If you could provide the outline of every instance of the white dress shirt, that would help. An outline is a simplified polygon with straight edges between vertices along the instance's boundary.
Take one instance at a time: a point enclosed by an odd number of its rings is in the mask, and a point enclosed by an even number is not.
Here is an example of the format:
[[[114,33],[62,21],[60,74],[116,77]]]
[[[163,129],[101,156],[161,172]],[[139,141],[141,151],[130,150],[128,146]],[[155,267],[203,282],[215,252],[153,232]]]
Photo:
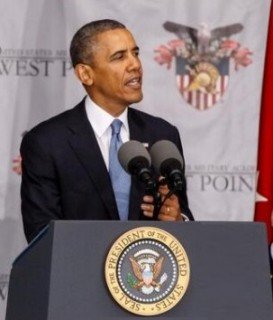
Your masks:
[[[110,144],[112,133],[111,124],[114,119],[119,119],[122,123],[120,134],[121,139],[123,143],[129,141],[129,128],[127,116],[128,111],[127,108],[124,111],[120,116],[116,118],[111,115],[92,101],[88,95],[85,101],[85,107],[88,119],[93,129],[99,146],[104,160],[107,168],[109,171],[109,152]]]

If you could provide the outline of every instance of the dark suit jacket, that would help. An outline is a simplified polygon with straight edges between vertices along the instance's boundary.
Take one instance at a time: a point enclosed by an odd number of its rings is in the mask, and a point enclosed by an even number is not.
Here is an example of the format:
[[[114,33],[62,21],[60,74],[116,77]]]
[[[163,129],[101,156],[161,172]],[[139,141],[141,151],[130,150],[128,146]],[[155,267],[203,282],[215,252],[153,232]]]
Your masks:
[[[22,163],[23,169],[21,190],[23,223],[26,237],[29,242],[44,227],[53,219],[78,220],[120,220],[109,175],[93,130],[87,118],[83,100],[80,104],[73,108],[36,126],[24,136],[21,147]],[[156,141],[164,139],[172,141],[176,144],[182,153],[182,147],[177,129],[165,121],[142,112],[129,108],[128,113],[128,120],[130,131],[130,139],[146,143],[152,146]],[[140,207],[144,193],[144,185],[133,176],[130,195],[129,220],[145,219],[141,212]],[[189,209],[185,189],[181,195],[181,203],[183,212],[193,219]]]

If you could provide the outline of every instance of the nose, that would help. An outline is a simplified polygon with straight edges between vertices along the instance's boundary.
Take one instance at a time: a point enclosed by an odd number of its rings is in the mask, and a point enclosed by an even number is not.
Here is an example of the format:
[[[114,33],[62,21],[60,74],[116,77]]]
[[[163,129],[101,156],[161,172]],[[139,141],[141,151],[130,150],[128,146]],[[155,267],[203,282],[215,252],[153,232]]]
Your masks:
[[[138,71],[142,69],[141,61],[140,61],[139,57],[133,54],[131,54],[129,58],[128,65],[128,69],[129,71],[134,70],[138,70]]]

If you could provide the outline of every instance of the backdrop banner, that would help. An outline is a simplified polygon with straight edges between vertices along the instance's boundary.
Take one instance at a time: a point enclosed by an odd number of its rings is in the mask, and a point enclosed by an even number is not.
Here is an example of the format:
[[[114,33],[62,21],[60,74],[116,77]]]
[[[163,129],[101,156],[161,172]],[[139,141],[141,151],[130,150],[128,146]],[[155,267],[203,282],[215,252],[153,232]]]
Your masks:
[[[12,262],[16,256],[26,245],[22,226],[20,208],[20,176],[12,170],[12,160],[18,156],[22,135],[36,124],[77,104],[85,94],[71,67],[68,50],[72,36],[82,25],[93,20],[111,18],[123,22],[133,34],[139,47],[144,71],[144,100],[133,107],[164,118],[177,126],[180,132],[185,154],[189,201],[196,220],[248,221],[253,219],[255,201],[257,144],[261,94],[270,0],[228,0],[170,0],[166,1],[148,0],[81,0],[77,1],[71,0],[1,0],[0,5],[2,15],[0,23],[0,132],[2,137],[0,146],[0,319],[4,319],[9,274]]]

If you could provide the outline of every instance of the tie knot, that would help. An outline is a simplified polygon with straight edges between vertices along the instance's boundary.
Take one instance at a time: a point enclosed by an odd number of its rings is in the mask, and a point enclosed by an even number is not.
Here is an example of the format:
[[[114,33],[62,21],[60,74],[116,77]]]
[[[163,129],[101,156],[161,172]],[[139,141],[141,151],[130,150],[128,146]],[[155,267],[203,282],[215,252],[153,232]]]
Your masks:
[[[115,119],[111,124],[112,131],[112,135],[115,134],[119,135],[121,129],[122,123],[122,121],[118,119]]]

